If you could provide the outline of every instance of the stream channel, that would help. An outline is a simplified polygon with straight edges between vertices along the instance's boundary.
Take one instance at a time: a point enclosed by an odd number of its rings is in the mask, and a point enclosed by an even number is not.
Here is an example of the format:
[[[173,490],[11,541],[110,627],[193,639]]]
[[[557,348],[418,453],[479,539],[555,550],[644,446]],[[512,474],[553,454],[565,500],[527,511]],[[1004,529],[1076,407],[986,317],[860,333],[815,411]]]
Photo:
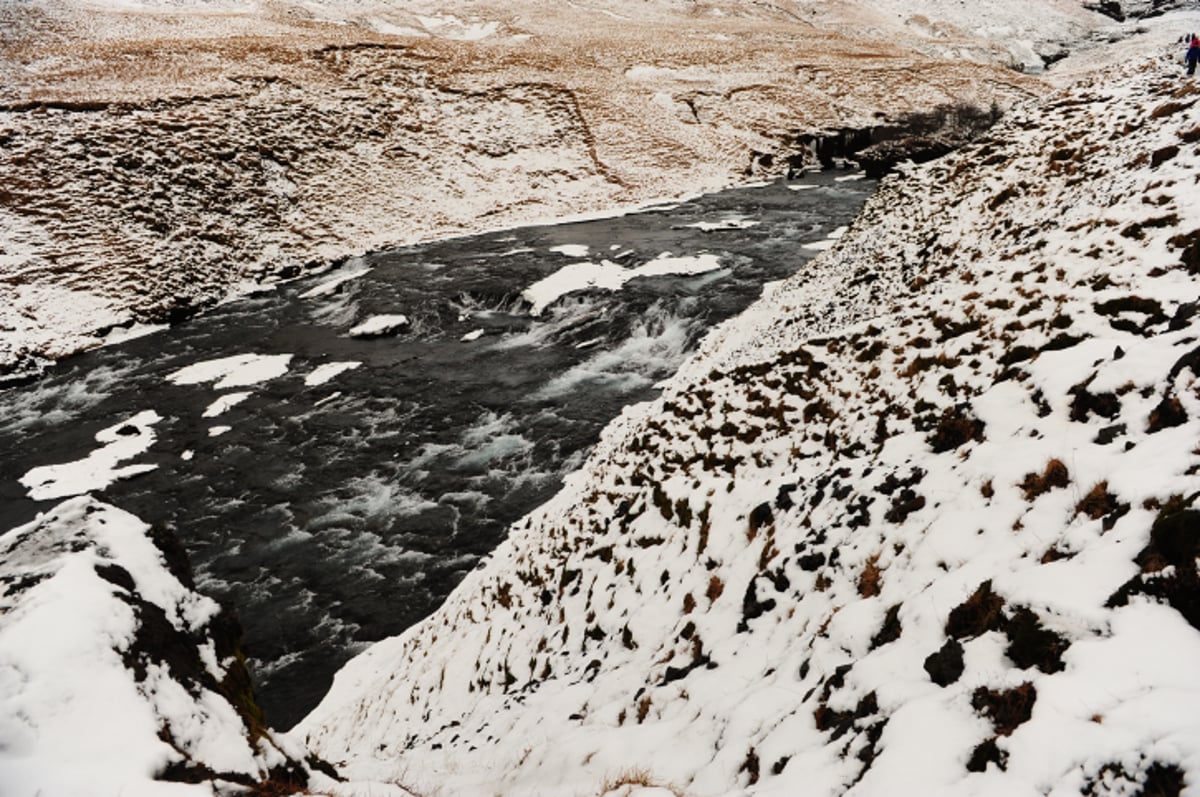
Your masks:
[[[0,530],[27,522],[68,495],[86,492],[175,533],[189,551],[200,590],[237,608],[259,700],[274,728],[287,729],[318,703],[339,666],[371,642],[400,632],[433,612],[460,580],[502,540],[508,526],[554,494],[566,474],[579,467],[605,424],[627,404],[650,399],[711,326],[744,310],[771,283],[801,270],[858,211],[878,184],[852,172],[830,170],[793,181],[732,190],[610,218],[517,229],[411,246],[355,258],[333,271],[234,300],[171,328],[64,360],[37,382],[0,391]],[[630,269],[660,263],[615,290],[593,289],[566,294],[535,315],[521,292],[573,263],[607,261]],[[366,319],[386,314],[407,316],[410,323],[392,334],[366,338],[347,334]],[[121,478],[88,484],[89,467],[48,468],[108,456]],[[660,273],[683,261],[708,265],[692,274]]]

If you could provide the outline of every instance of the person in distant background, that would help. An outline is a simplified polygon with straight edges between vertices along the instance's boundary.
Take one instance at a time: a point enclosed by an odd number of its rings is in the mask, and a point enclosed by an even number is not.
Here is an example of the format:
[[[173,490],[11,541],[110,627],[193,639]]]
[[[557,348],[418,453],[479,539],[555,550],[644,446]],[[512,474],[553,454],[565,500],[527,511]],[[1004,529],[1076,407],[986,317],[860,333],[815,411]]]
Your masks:
[[[1200,37],[1193,37],[1190,42],[1185,58],[1187,66],[1187,75],[1194,75],[1198,62],[1200,62]]]

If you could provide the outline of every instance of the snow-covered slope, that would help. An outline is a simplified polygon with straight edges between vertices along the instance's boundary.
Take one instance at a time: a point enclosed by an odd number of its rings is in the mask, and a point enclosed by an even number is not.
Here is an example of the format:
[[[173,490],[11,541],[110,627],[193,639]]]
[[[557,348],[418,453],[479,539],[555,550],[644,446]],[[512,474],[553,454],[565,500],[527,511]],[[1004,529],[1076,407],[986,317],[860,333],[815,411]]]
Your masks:
[[[312,772],[304,750],[267,730],[255,705],[240,645],[240,630],[235,619],[210,599],[195,592],[183,550],[172,538],[153,532],[130,514],[89,498],[74,498],[58,505],[39,520],[0,535],[0,791],[5,797],[212,794],[215,787],[260,786],[264,793],[290,793],[309,785],[333,785],[329,776]]]
[[[238,286],[289,275],[387,244],[515,224],[709,190],[758,175],[782,173],[799,152],[798,133],[870,126],[912,110],[959,102],[1004,106],[1046,90],[1044,84],[1010,69],[1079,45],[1117,23],[1074,0],[959,3],[942,0],[800,0],[771,4],[747,0],[542,2],[538,0],[227,2],[33,0],[0,5],[0,373],[32,371],[47,361],[100,343],[115,325],[176,319],[222,298]]]
[[[1012,113],[985,142],[887,183],[835,249],[739,319],[718,330],[657,401],[627,411],[560,495],[513,530],[507,542],[428,621],[352,660],[297,735],[348,772],[451,795],[744,794],[1102,795],[1173,794],[1200,783],[1200,577],[1200,512],[1191,505],[1200,492],[1200,280],[1200,87],[1164,58],[1121,68]]]

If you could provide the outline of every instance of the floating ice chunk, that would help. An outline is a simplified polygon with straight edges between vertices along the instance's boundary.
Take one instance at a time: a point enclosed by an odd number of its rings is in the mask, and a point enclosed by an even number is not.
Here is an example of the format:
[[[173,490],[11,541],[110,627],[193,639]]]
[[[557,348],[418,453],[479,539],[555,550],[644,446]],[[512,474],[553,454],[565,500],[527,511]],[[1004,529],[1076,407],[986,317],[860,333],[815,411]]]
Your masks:
[[[820,187],[814,184],[806,183],[801,184],[787,185],[788,190],[797,191],[811,190]]]
[[[216,389],[254,385],[280,376],[287,372],[292,355],[264,355],[244,354],[195,363],[169,375],[167,379],[176,385],[186,385],[213,382]]]
[[[219,397],[206,408],[201,417],[207,418],[216,417],[250,397],[251,392],[237,392],[223,395]]]
[[[639,277],[651,277],[673,275],[694,275],[718,269],[720,265],[719,256],[711,254],[704,254],[688,257],[673,257],[667,252],[637,268],[627,269],[606,259],[598,263],[584,262],[571,264],[532,285],[521,294],[532,305],[530,314],[537,317],[552,303],[563,296],[573,292],[596,288],[613,291],[618,290],[629,280]]]
[[[354,327],[347,333],[352,337],[375,337],[387,335],[409,324],[409,319],[404,315],[397,314],[393,315],[377,315]]]
[[[550,247],[549,251],[562,254],[567,257],[578,258],[587,257],[590,248],[586,245],[576,244],[565,244],[557,246]]]
[[[694,275],[716,270],[720,267],[720,261],[718,255],[706,254],[689,257],[671,257],[668,253],[664,253],[657,258],[637,268],[630,270],[630,278],[673,275]]]
[[[598,263],[584,262],[571,264],[532,285],[522,293],[523,298],[531,304],[531,315],[538,316],[552,303],[563,296],[573,292],[594,288],[617,290],[629,279],[626,268],[607,260]]]
[[[844,182],[857,181],[865,179],[865,174],[860,172],[835,178],[835,182]]]
[[[210,437],[217,437],[226,433],[233,428],[230,426],[222,425],[220,426],[215,426],[210,428],[208,433]]]
[[[485,334],[485,330],[481,329],[477,329],[463,335],[460,340],[464,342],[468,342],[476,340],[483,336]]]
[[[306,386],[317,386],[328,382],[343,372],[360,367],[362,363],[358,361],[343,361],[323,364],[314,369],[305,379]]]
[[[163,419],[154,410],[146,410],[127,420],[102,430],[94,438],[105,446],[90,453],[86,458],[63,464],[35,467],[19,479],[34,500],[45,500],[79,495],[103,488],[116,481],[156,469],[156,465],[149,464],[118,466],[120,462],[131,459],[145,452],[155,440],[152,425]]]

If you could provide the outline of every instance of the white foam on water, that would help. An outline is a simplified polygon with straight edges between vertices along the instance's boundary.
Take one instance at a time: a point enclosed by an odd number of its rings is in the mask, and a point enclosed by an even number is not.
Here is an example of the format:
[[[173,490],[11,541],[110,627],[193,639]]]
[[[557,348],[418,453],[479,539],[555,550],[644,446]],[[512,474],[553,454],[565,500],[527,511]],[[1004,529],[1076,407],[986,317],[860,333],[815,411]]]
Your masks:
[[[392,476],[376,472],[364,476],[351,478],[321,498],[320,502],[328,510],[313,520],[312,528],[324,528],[337,525],[353,524],[359,520],[417,514],[431,508],[435,508],[437,504],[413,493],[397,483]]]
[[[555,399],[574,393],[585,387],[623,393],[647,387],[673,371],[686,355],[690,335],[691,323],[686,319],[666,313],[657,305],[648,311],[628,339],[613,349],[601,352],[557,376],[535,394],[537,399]]]
[[[463,454],[457,458],[457,465],[461,467],[474,468],[498,461],[528,454],[533,448],[533,443],[521,435],[513,433],[513,419],[511,415],[498,415],[492,412],[487,412],[473,425],[464,431],[461,439]]]
[[[0,428],[8,432],[20,431],[39,426],[45,427],[62,426],[91,409],[110,396],[112,388],[129,377],[126,370],[108,366],[101,366],[81,375],[68,384],[56,385],[49,380],[39,380],[18,390],[10,390],[5,393],[5,398],[12,401],[0,417]]]

